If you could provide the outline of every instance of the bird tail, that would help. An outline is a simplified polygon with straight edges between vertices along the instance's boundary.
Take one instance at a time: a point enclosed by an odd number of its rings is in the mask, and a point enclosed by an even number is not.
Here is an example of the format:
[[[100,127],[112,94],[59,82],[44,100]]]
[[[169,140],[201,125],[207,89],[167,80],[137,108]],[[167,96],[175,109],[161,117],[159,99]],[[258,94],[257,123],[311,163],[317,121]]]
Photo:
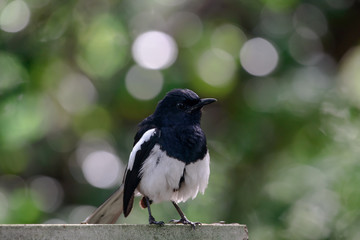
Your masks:
[[[89,216],[81,223],[85,224],[114,224],[123,212],[123,203],[124,185],[122,184],[117,191],[112,194],[108,199]]]

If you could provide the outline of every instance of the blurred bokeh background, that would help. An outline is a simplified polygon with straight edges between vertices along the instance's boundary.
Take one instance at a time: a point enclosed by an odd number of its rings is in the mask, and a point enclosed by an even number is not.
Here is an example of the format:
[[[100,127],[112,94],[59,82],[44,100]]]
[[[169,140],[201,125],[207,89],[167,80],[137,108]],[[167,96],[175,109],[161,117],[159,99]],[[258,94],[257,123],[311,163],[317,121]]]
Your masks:
[[[185,0],[103,0],[56,1],[52,0],[0,0],[0,223],[79,223],[109,196],[119,184],[131,149],[138,122],[150,114],[167,91],[174,88],[190,88],[203,97],[215,97],[219,101],[205,109],[202,124],[207,135],[212,161],[209,187],[204,195],[181,205],[189,219],[209,223],[222,221],[248,224],[251,239],[360,239],[360,0],[320,0],[316,1],[296,0],[201,0],[197,1]],[[171,203],[153,205],[154,217],[165,221],[178,217]],[[136,203],[131,216],[119,221],[125,223],[147,223],[147,211],[141,210]]]

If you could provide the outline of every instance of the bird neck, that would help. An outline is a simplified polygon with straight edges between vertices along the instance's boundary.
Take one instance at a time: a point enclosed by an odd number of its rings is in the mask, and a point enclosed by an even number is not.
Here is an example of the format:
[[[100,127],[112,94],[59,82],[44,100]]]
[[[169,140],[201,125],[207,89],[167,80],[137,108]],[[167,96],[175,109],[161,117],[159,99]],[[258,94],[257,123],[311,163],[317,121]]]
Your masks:
[[[185,128],[193,126],[199,126],[200,122],[201,114],[197,115],[184,114],[180,116],[175,116],[170,113],[168,114],[164,114],[160,116],[159,117],[155,115],[154,117],[154,121],[158,127],[174,127]]]
[[[160,146],[161,149],[166,152],[168,156],[173,157],[187,164],[194,162],[200,159],[203,159],[207,151],[206,143],[206,139],[204,134],[199,125],[191,125],[193,126],[171,127],[166,127],[160,128],[160,134],[161,136],[159,140]]]

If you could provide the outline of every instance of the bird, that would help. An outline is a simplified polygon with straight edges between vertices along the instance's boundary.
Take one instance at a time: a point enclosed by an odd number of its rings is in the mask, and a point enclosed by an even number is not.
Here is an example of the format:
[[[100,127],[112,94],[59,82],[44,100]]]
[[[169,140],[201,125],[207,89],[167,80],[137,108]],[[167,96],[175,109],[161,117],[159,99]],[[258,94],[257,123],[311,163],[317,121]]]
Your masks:
[[[199,191],[203,194],[208,184],[210,172],[210,158],[205,135],[200,125],[203,107],[216,101],[216,98],[200,98],[194,91],[187,89],[173,89],[167,93],[163,99],[159,101],[154,112],[139,123],[137,132],[134,138],[134,144],[128,162],[121,185],[104,203],[82,222],[86,224],[114,224],[122,213],[127,217],[132,209],[135,195],[142,196],[140,203],[141,208],[147,208],[149,216],[149,224],[164,225],[164,221],[156,221],[152,214],[150,204],[171,201],[180,216],[180,220],[171,220],[170,223],[190,225],[194,228],[202,223],[189,221],[177,203],[196,198]]]

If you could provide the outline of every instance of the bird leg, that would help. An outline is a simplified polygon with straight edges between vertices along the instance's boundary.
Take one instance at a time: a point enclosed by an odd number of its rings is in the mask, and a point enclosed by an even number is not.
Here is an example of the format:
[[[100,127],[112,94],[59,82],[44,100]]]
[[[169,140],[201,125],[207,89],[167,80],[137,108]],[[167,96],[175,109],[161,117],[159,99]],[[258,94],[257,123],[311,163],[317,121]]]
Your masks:
[[[172,202],[174,206],[178,212],[181,218],[180,220],[174,220],[174,219],[169,222],[177,224],[181,223],[185,225],[191,225],[194,230],[197,225],[201,225],[201,223],[199,222],[192,222],[188,220],[178,205],[173,200]]]
[[[149,218],[149,224],[155,224],[161,226],[165,225],[164,224],[164,222],[162,221],[156,221],[154,217],[152,216],[150,206],[150,202],[149,198],[145,196],[144,199],[145,197],[147,208],[148,208]]]

